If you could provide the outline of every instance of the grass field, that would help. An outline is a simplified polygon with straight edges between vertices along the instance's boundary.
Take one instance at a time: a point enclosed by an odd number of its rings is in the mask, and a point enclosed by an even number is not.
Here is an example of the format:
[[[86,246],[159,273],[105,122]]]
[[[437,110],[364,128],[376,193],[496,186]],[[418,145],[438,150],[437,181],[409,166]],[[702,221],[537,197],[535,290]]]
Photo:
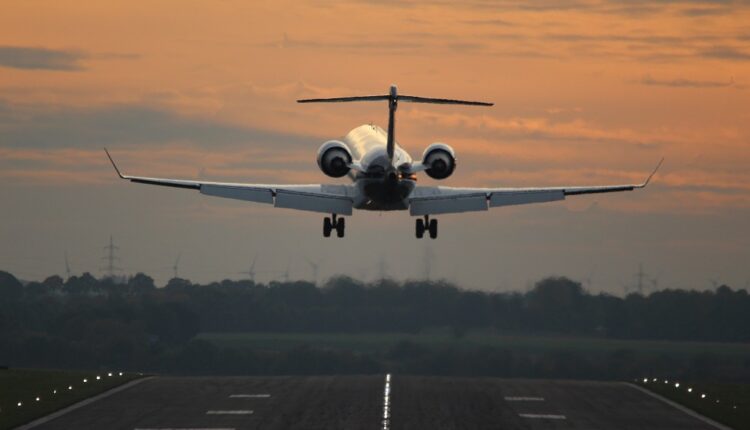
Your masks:
[[[505,335],[490,333],[470,333],[460,337],[453,336],[449,331],[418,334],[378,333],[345,334],[339,333],[202,333],[197,337],[222,347],[263,349],[268,350],[286,350],[305,345],[325,348],[347,350],[362,352],[380,352],[388,349],[399,342],[406,341],[429,347],[463,347],[490,346],[522,351],[534,351],[565,350],[592,353],[607,353],[624,349],[629,349],[640,353],[655,354],[669,353],[673,354],[712,353],[731,356],[750,356],[750,344],[632,340],[617,340],[597,338],[546,336]]]
[[[691,409],[701,414],[738,430],[750,428],[750,384],[729,384],[705,382],[664,381],[651,379],[646,384],[642,380],[638,382],[639,385]]]
[[[54,370],[10,369],[0,371],[0,430],[10,429],[89,397],[141,376],[134,374],[125,374],[101,372]]]

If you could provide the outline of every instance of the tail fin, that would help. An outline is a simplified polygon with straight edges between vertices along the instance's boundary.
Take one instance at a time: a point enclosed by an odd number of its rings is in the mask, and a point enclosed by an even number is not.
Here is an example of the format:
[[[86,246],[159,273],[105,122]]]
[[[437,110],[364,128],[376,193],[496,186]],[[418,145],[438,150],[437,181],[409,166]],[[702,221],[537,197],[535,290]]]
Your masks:
[[[395,145],[395,113],[399,101],[417,103],[440,104],[468,105],[475,106],[493,106],[494,103],[449,99],[433,98],[403,95],[398,94],[396,85],[391,85],[389,94],[381,95],[376,95],[345,97],[327,98],[303,99],[297,100],[298,103],[326,103],[347,102],[376,101],[387,100],[389,103],[389,116],[387,146],[387,152],[390,159],[393,160]]]

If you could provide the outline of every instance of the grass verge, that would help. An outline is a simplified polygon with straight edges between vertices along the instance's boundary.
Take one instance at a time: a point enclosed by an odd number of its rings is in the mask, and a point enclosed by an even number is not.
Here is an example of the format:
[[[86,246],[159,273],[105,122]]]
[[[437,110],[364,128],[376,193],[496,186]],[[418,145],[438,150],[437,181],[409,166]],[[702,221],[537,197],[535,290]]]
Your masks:
[[[656,378],[647,378],[647,383],[642,379],[638,381],[638,385],[697,412],[716,421],[738,430],[750,428],[750,384],[740,384],[701,382],[670,381]]]
[[[6,369],[0,371],[0,430],[10,429],[51,413],[77,402],[115,387],[142,376],[131,373],[55,370],[21,369]]]

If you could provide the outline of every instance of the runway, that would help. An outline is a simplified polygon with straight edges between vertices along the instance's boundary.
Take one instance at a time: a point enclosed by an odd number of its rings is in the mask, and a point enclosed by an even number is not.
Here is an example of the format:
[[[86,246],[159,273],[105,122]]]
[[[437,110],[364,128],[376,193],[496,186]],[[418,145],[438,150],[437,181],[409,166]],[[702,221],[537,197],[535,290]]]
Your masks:
[[[157,377],[93,402],[33,428],[41,430],[66,429],[202,429],[206,430],[253,429],[588,429],[618,429],[701,430],[715,427],[632,387],[618,382],[601,382],[424,377],[392,375],[388,382],[385,375],[369,376],[271,377]]]

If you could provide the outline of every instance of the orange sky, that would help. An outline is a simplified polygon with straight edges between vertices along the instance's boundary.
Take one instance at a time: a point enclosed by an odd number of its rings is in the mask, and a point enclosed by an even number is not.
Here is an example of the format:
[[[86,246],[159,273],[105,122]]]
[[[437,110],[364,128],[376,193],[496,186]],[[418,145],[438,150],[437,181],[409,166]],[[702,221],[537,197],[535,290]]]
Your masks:
[[[98,1],[31,1],[6,3],[0,16],[0,175],[9,196],[25,188],[112,187],[112,177],[99,148],[108,146],[129,173],[264,182],[326,182],[314,163],[315,150],[322,140],[339,137],[358,124],[371,121],[385,126],[385,105],[312,106],[294,104],[295,98],[383,93],[394,82],[406,94],[494,101],[493,109],[421,105],[399,108],[397,138],[416,158],[431,141],[444,141],[455,147],[461,163],[450,186],[584,185],[640,181],[663,155],[667,160],[652,189],[636,197],[596,198],[599,208],[619,214],[664,214],[672,216],[724,215],[750,210],[750,5],[739,2],[664,1],[468,1],[464,2],[340,1],[287,2],[197,1],[110,2]],[[563,202],[570,211],[585,209],[593,199]],[[214,211],[233,210],[211,199]]]

